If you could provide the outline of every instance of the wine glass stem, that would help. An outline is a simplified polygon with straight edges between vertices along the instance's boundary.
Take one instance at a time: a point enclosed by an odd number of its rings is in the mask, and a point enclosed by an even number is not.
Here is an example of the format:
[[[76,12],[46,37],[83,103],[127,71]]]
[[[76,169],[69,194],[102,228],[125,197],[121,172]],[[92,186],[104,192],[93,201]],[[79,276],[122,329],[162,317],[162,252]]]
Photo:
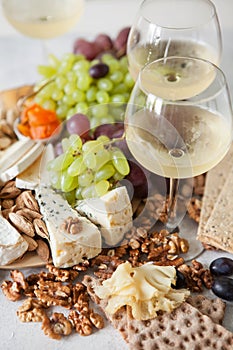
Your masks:
[[[169,192],[167,196],[167,226],[170,227],[174,227],[176,226],[175,221],[176,223],[176,208],[178,192],[179,183],[179,179],[170,178],[169,181]]]

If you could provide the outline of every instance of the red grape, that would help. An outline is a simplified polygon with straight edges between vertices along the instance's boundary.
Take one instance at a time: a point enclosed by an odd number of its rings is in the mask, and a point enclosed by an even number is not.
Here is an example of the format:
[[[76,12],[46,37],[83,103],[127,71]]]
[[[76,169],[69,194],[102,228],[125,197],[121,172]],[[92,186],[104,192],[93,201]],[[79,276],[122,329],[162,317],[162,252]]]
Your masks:
[[[113,45],[113,43],[111,39],[108,35],[104,34],[100,34],[95,38],[95,42],[100,46],[103,51],[107,51],[112,49]]]
[[[84,135],[89,133],[90,127],[90,123],[88,117],[85,115],[80,113],[74,115],[70,118],[67,120],[66,125],[67,131],[71,134],[76,134],[84,136]]]
[[[95,58],[101,51],[101,49],[99,45],[97,45],[97,43],[88,41],[83,39],[77,39],[74,44],[74,53],[77,54],[83,54],[86,58],[87,60],[91,60]]]
[[[111,139],[112,139],[115,132],[121,129],[124,130],[124,124],[122,123],[114,123],[110,124],[103,124],[97,127],[94,132],[94,138],[96,138],[102,135],[106,135],[107,136]]]

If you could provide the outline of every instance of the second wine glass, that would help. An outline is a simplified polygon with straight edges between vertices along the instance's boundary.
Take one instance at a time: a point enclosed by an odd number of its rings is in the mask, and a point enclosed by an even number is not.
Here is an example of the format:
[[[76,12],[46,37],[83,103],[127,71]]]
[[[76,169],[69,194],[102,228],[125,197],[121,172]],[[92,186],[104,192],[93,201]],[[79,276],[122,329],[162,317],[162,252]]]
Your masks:
[[[144,0],[139,9],[138,14],[131,28],[127,45],[127,51],[129,63],[129,69],[133,78],[136,79],[141,68],[148,63],[163,57],[174,56],[196,57],[205,59],[218,65],[220,61],[222,49],[222,44],[220,27],[216,9],[213,3],[209,0]]]
[[[126,110],[125,129],[127,143],[132,154],[142,165],[153,173],[170,179],[170,195],[167,199],[167,219],[166,226],[170,231],[182,222],[187,208],[177,216],[177,197],[179,180],[193,177],[205,173],[219,163],[229,149],[232,139],[232,113],[228,89],[223,72],[213,64],[205,60],[185,57],[169,57],[154,61],[147,65],[140,71],[138,79],[133,90]],[[203,248],[199,246],[194,252],[192,258]],[[189,229],[187,240],[191,237]]]

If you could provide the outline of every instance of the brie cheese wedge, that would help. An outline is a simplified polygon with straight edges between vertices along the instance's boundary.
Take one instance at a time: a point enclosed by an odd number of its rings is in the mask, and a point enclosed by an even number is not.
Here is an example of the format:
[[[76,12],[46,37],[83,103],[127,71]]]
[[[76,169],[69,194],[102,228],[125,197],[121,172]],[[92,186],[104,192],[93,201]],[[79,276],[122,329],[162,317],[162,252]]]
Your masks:
[[[11,263],[22,256],[27,250],[28,248],[28,244],[18,232],[4,217],[0,215],[0,265],[6,265]]]
[[[49,174],[47,170],[47,163],[55,157],[54,152],[54,150],[52,144],[47,144],[49,145],[45,146],[44,150],[40,156],[26,169],[16,177],[16,187],[23,189],[26,189],[33,190],[38,187],[41,182],[47,184],[45,183],[49,183]]]
[[[84,215],[94,223],[100,225],[101,229],[102,236],[103,236],[107,245],[113,246],[121,241],[125,233],[131,229],[133,224],[132,219],[133,214],[132,207],[128,193],[126,188],[123,186],[112,190],[103,196],[99,198],[92,198],[78,201],[75,209],[82,215]]]
[[[72,209],[66,200],[59,194],[49,187],[41,185],[36,191],[36,198],[40,207],[41,212],[49,233],[49,240],[53,262],[56,267],[60,267],[67,268],[82,262],[84,258],[91,259],[100,253],[102,248],[101,235],[99,229],[85,217],[80,216],[76,210]],[[64,224],[69,220],[76,221],[80,224],[79,232],[72,234],[64,228]]]

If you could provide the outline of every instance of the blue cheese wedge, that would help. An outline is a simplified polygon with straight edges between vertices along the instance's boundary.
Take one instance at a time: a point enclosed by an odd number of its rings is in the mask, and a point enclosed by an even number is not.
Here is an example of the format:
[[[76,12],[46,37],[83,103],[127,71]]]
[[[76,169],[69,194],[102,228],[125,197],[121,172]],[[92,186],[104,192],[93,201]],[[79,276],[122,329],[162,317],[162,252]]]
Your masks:
[[[102,235],[107,245],[113,246],[120,242],[123,238],[124,234],[132,228],[132,219],[133,213],[131,203],[126,188],[123,186],[112,190],[103,196],[99,198],[94,198],[82,200],[77,202],[75,209],[82,215],[84,215],[94,223],[100,225]]]
[[[1,266],[10,264],[11,263],[22,256],[27,250],[28,248],[28,244],[18,232],[5,218],[0,215],[0,264]]]
[[[90,222],[87,218],[80,216],[76,210],[72,209],[66,200],[59,194],[49,187],[41,185],[36,191],[36,198],[40,207],[41,212],[49,233],[49,240],[53,262],[56,267],[60,267],[67,268],[82,262],[84,258],[91,259],[100,253],[102,245],[100,232],[97,226]]]

